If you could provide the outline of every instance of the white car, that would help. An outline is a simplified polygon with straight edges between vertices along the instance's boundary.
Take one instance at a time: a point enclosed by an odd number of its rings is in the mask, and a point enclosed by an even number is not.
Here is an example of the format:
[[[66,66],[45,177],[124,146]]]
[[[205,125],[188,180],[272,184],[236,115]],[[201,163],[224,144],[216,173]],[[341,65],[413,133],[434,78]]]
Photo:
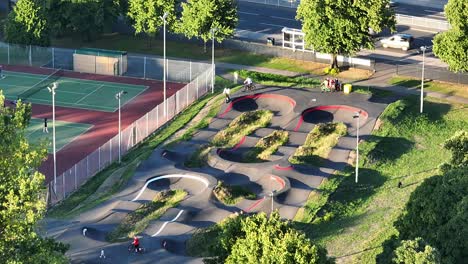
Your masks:
[[[410,49],[411,46],[414,39],[412,35],[408,34],[397,34],[390,37],[379,40],[384,48],[396,48],[401,49],[405,51],[409,49]]]

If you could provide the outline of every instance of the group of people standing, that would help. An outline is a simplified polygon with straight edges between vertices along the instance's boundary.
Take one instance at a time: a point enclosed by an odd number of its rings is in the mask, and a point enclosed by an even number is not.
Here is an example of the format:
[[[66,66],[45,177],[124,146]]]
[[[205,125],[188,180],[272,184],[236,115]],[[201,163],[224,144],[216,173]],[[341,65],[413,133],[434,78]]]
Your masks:
[[[330,78],[326,78],[322,83],[321,87],[321,91],[323,92],[326,91],[330,91],[332,92],[337,91],[341,91],[342,89],[342,83],[337,79]]]

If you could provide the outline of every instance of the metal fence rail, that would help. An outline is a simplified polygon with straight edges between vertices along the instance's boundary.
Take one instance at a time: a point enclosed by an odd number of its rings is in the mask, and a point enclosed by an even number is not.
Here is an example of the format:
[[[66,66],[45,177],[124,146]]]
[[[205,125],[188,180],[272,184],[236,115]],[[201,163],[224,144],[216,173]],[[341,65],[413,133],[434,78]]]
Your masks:
[[[212,69],[210,68],[197,76],[175,94],[167,99],[167,116],[164,116],[164,103],[160,104],[130,125],[121,132],[121,152],[123,156],[133,147],[141,142],[150,135],[199,98],[211,90]],[[118,159],[118,145],[119,136],[118,134],[65,172],[61,175],[57,177],[56,192],[54,192],[54,183],[50,182],[48,185],[50,195],[49,202],[54,204],[66,198],[69,194],[77,189],[88,179]]]
[[[446,31],[450,29],[450,24],[446,21],[444,20],[434,19],[423,17],[418,17],[399,14],[396,14],[395,16],[397,24],[404,25],[413,26],[418,27],[429,28],[440,31]]]
[[[73,55],[77,51],[73,49],[47,47],[43,47],[28,45],[19,45],[0,42],[0,63],[4,64],[32,66],[68,70],[73,70]],[[163,80],[163,73],[164,61],[162,57],[129,54],[127,57],[128,63],[128,67],[127,72],[122,76],[159,80]],[[189,82],[202,73],[207,69],[211,67],[211,64],[202,62],[193,62],[184,60],[166,59],[167,69],[167,80],[174,82]],[[94,61],[89,61],[90,64],[97,63]]]

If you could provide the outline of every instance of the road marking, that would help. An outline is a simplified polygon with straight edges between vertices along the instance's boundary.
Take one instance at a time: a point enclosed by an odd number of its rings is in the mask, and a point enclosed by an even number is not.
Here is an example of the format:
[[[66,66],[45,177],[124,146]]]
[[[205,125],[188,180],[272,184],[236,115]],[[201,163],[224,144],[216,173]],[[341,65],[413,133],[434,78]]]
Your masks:
[[[269,16],[272,18],[280,19],[292,21],[296,21],[297,20],[289,18],[274,16]]]
[[[153,237],[157,236],[161,231],[162,233],[162,231],[168,223],[176,221],[180,216],[183,212],[185,210],[181,210],[172,220],[168,221],[166,221],[156,233],[151,236]]]
[[[239,11],[238,13],[242,14],[253,15],[257,16],[260,14],[255,13],[245,12]]]
[[[281,27],[282,28],[287,27],[283,25],[274,24],[264,23],[258,23],[261,24],[269,26]]]

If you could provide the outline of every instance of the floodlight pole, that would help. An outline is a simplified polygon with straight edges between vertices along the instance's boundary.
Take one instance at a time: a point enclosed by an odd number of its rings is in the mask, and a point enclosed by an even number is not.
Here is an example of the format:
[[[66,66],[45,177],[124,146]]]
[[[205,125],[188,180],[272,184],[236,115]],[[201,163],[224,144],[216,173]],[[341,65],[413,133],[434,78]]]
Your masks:
[[[121,163],[121,97],[128,93],[125,91],[121,91],[115,95],[115,97],[118,101],[118,139],[119,137],[118,144],[118,154],[119,158],[118,162]]]
[[[427,48],[426,46],[421,46],[420,48],[423,53],[422,68],[421,86],[420,103],[420,113],[423,113],[423,102],[424,96],[423,92],[424,88],[424,79],[425,61],[425,52]]]
[[[357,118],[357,126],[356,143],[356,158],[355,175],[355,182],[358,183],[359,164],[359,135],[360,119],[360,115],[361,111],[357,111],[353,116],[353,118]]]
[[[215,77],[215,72],[214,55],[214,48],[215,36],[215,32],[219,29],[215,28],[213,28],[211,29],[212,37],[212,93],[214,93]]]
[[[167,111],[166,92],[166,19],[169,13],[165,12],[162,17],[160,17],[163,21],[163,63],[164,67],[163,76],[163,91],[164,97],[163,102],[164,112],[164,116],[167,117]]]
[[[51,91],[52,97],[52,111],[53,131],[53,163],[54,187],[54,193],[56,193],[57,192],[56,187],[57,183],[57,179],[56,160],[56,138],[55,119],[55,96],[56,92],[55,91],[57,87],[57,83],[55,81],[50,88],[49,86],[48,89],[50,93]]]

